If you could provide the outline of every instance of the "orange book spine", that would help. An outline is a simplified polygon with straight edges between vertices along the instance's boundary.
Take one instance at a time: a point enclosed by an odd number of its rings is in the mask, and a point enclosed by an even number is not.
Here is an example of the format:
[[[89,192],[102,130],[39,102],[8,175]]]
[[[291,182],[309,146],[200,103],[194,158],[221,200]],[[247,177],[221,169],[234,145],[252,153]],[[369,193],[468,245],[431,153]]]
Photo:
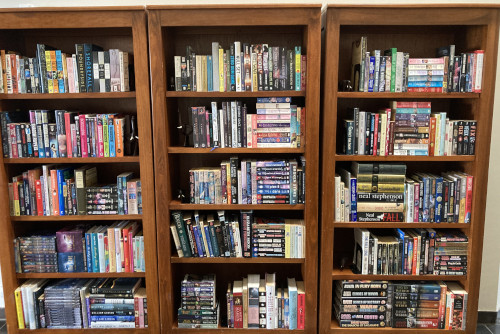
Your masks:
[[[55,217],[59,215],[59,196],[58,192],[57,175],[57,170],[54,169],[50,171],[51,185],[52,206],[52,213]]]

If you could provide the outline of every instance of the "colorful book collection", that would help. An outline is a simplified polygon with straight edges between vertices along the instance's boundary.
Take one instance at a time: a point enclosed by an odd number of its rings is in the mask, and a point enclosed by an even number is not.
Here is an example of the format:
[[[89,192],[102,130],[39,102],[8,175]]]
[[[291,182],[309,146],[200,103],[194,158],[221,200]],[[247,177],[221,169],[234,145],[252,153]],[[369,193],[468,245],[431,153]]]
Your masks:
[[[227,304],[227,328],[247,328],[304,330],[305,324],[305,290],[303,281],[296,281],[295,278],[287,278],[287,282],[282,285],[276,282],[276,275],[266,273],[263,279],[259,274],[250,274],[241,280],[237,280],[232,283],[229,282],[226,294]]]
[[[76,112],[61,110],[30,110],[29,112],[11,111],[0,112],[0,120],[3,154],[4,158],[57,158],[120,157],[127,155],[138,155],[137,139],[128,140],[137,136],[136,116],[117,114],[81,114]]]
[[[68,278],[63,280],[46,280],[32,279],[27,281],[15,290],[15,296],[18,325],[18,329],[40,329],[44,328],[53,329],[126,328],[148,328],[148,322],[146,289],[140,287],[142,279],[132,278],[113,278],[85,279],[81,278],[75,279]]]
[[[462,172],[444,172],[439,175],[427,173],[416,173],[406,178],[406,165],[394,163],[394,164],[361,163],[353,162],[351,172],[345,169],[339,169],[335,177],[335,220],[339,222],[357,221],[362,222],[399,222],[464,223],[471,223],[473,176]]]
[[[432,229],[395,229],[384,231],[355,228],[354,233],[355,244],[352,269],[354,273],[366,275],[371,274],[378,275],[442,275],[465,276],[467,272],[468,237],[460,231],[436,231]]]
[[[23,172],[22,175],[14,176],[8,185],[10,210],[11,216],[54,216],[77,215],[116,214],[142,214],[142,195],[140,179],[133,178],[134,174],[130,172],[123,173],[117,176],[116,184],[97,185],[97,168],[89,166],[75,168],[66,166],[48,165],[43,166]]]
[[[178,310],[178,328],[218,329],[219,321],[219,305],[216,298],[216,276],[211,274],[200,276],[192,274],[186,274],[181,283],[181,304]]]
[[[75,44],[76,53],[68,54],[44,44],[37,44],[36,57],[30,58],[11,51],[0,50],[1,60],[0,64],[2,75],[0,79],[0,93],[11,94],[40,93],[77,93],[100,92],[125,92],[130,90],[129,75],[129,54],[116,48],[105,51],[99,46],[87,43],[85,44]]]
[[[478,50],[459,54],[455,52],[455,44],[438,48],[436,54],[437,58],[410,58],[409,53],[398,51],[396,47],[384,51],[378,50],[368,51],[367,44],[367,37],[363,37],[352,43],[351,83],[355,91],[366,92],[450,92],[467,92],[480,93],[482,89],[484,50]]]
[[[303,146],[305,139],[305,107],[292,106],[290,97],[272,97],[270,98],[257,98],[256,113],[250,114],[246,105],[240,101],[222,102],[222,108],[218,109],[217,102],[211,102],[211,112],[203,106],[191,108],[194,147],[200,148],[213,147],[234,147],[260,148],[279,147],[294,148]]]
[[[114,272],[118,273],[125,272],[145,272],[144,241],[143,231],[137,222],[125,221],[118,221],[109,226],[85,226],[81,225],[71,228],[63,228],[54,235],[36,235],[28,237],[19,237],[14,240],[14,248],[16,272],[21,273],[33,273],[56,272],[66,273],[75,272],[86,272],[105,273]]]
[[[186,56],[174,56],[174,78],[176,91],[221,92],[238,91],[282,91],[287,90],[304,91],[306,86],[306,71],[307,65],[306,56],[301,54],[301,45],[289,48],[282,46],[270,46],[266,44],[250,44],[237,41],[230,44],[230,48],[226,50],[217,42],[212,42],[212,55],[197,55],[190,45],[186,49]]]
[[[352,109],[352,120],[344,120],[345,135],[344,140],[343,153],[347,155],[369,155],[378,156],[399,155],[406,156],[410,155],[429,156],[475,155],[477,120],[450,120],[445,112],[431,113],[431,102],[420,102],[390,101],[391,108],[387,108],[377,112],[369,112],[361,111],[356,107]]]
[[[192,212],[173,211],[172,216],[173,223],[170,227],[175,246],[179,257],[243,257],[247,258],[258,257],[305,258],[305,227],[302,219],[267,218],[253,217],[253,211],[242,211],[238,214],[219,211],[215,214],[200,215],[198,211]]]
[[[431,281],[423,283],[413,282],[363,281],[345,280],[335,282],[334,312],[341,328],[351,328],[382,327],[427,329],[466,330],[467,307],[468,293],[456,282]]]
[[[190,169],[190,199],[192,204],[300,204],[305,202],[305,158],[301,157],[299,162],[295,160],[270,160],[266,161],[248,160],[241,160],[237,157],[232,157],[227,161],[222,161],[219,168],[202,168]]]

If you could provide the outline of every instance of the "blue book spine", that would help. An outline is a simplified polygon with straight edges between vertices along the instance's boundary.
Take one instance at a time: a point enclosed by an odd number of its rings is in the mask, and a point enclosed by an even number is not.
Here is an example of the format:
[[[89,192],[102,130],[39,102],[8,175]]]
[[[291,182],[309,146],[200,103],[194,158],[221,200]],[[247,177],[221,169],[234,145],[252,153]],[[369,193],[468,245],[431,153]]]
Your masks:
[[[123,189],[122,176],[118,176],[117,179],[117,185],[118,203],[118,214],[124,214],[124,206]]]
[[[199,257],[204,257],[204,255],[202,245],[200,238],[200,236],[198,226],[194,225],[193,226],[193,232],[195,239],[195,240],[197,247]]]
[[[285,327],[288,327],[289,323],[289,313],[290,315],[289,308],[289,298],[285,298],[285,307],[284,311],[285,323]]]
[[[405,246],[403,249],[402,255],[401,253],[403,268],[403,274],[407,274],[407,272],[406,268],[405,261],[407,254],[407,250]],[[398,235],[398,238],[404,242],[405,236],[405,235],[404,231],[399,228],[395,230]]]
[[[92,261],[92,266],[93,272],[100,272],[99,256],[98,245],[98,238],[97,233],[93,233],[91,234],[92,238],[92,255],[93,255],[91,259]]]
[[[208,176],[207,173],[205,173],[205,183],[204,188],[205,204],[209,204],[211,199],[210,196],[210,187],[211,181],[209,177],[207,177],[206,176]]]
[[[288,195],[290,194],[290,190],[288,189],[257,189],[257,194],[270,195]]]
[[[83,260],[83,253],[67,252],[69,253],[58,253],[58,268],[59,272],[65,272],[63,273],[74,272],[84,272],[85,270]]]
[[[428,156],[428,150],[408,150],[410,154],[408,155],[419,156]]]
[[[297,291],[289,291],[289,330],[293,330],[297,329]]]
[[[63,76],[59,77],[59,74],[63,74],[63,70],[62,55],[61,50],[56,50],[56,62],[58,77],[57,76],[59,91],[59,93],[65,93],[64,77]]]
[[[110,157],[116,157],[115,135],[114,128],[113,119],[111,118],[109,118],[108,125],[109,145],[109,151]]]
[[[440,128],[441,132],[440,141],[440,156],[443,156],[444,154],[445,145],[446,127],[446,112],[441,112],[440,115]]]
[[[291,97],[258,97],[257,99],[257,103],[291,103]]]
[[[212,57],[213,56],[209,55],[207,57],[207,72],[206,70],[207,76],[207,89],[208,91],[212,91],[214,90],[213,87],[213,64]]]
[[[443,82],[441,81],[409,81],[408,83],[408,87],[441,87],[443,86]]]
[[[90,316],[92,322],[103,321],[117,321],[130,322],[135,321],[135,316],[92,316],[94,315]]]
[[[425,177],[421,180],[423,180],[424,191],[423,202],[423,213],[422,218],[423,222],[429,222],[430,220],[429,205],[430,188],[430,181],[428,177]]]
[[[396,111],[396,115],[399,114],[431,114],[431,108],[397,108]]]
[[[210,235],[209,229],[208,226],[204,226],[203,228],[204,228],[205,235],[208,247],[208,252],[207,256],[214,257]]]
[[[198,184],[199,192],[199,198],[200,204],[205,204],[205,190],[204,192],[205,184],[203,175],[203,171],[198,172],[200,173],[195,173],[195,178],[197,174],[198,176],[198,180],[194,182],[196,183],[194,184]]]
[[[443,198],[443,179],[442,177],[438,177],[437,179],[436,177],[436,187],[435,194],[436,192],[435,205],[435,215],[434,220],[436,223],[440,223],[442,218],[441,215],[442,208],[443,202],[442,204]]]
[[[372,55],[369,59],[369,73],[368,88],[368,92],[373,92],[374,86],[374,80],[375,74],[374,76],[375,68],[375,57],[373,56]]]
[[[356,222],[357,220],[357,179],[355,178],[351,178],[350,183],[351,181],[351,218],[350,216],[351,221]]]
[[[294,140],[294,144],[292,141],[292,146],[297,143],[297,138],[296,138],[300,133],[301,132],[297,132],[297,107],[292,105],[291,109],[291,113],[290,130],[290,138]],[[279,138],[279,140],[284,139],[286,140],[288,138]],[[262,142],[266,142],[264,141],[259,141]],[[261,138],[259,139],[263,139],[265,138]],[[274,142],[272,141],[271,141],[269,142]],[[285,141],[283,142],[288,142],[286,141]]]
[[[420,81],[425,82],[441,82],[443,81],[443,77],[441,76],[428,76],[422,75],[420,76],[409,76],[408,78],[408,82]]]
[[[249,161],[246,162],[247,166],[246,168],[247,190],[247,204],[252,204],[252,181],[251,166],[251,162]]]
[[[434,294],[424,293],[420,293],[419,295],[419,299],[422,300],[427,300],[436,301],[440,300],[440,294]]]
[[[212,223],[212,225],[209,226],[209,232],[212,249],[214,257],[220,257],[220,254],[218,246],[217,238],[215,230],[215,228]]]
[[[92,257],[92,253],[91,234],[89,233],[85,233],[85,247],[87,263],[87,272],[93,272]]]
[[[123,200],[123,210],[124,214],[128,214],[128,210],[127,187],[127,181],[131,178],[129,177],[122,177],[122,191],[121,195]]]
[[[33,138],[32,133],[31,126],[29,125],[28,124],[25,128],[26,137],[31,137],[32,141],[36,140],[36,138]],[[29,156],[33,156],[33,148],[32,143],[31,141],[27,141],[27,151]]]
[[[57,172],[57,178],[58,194],[59,206],[60,214],[61,216],[65,215],[65,208],[64,191],[63,191],[65,187],[64,186],[65,182],[64,178],[65,170],[62,170],[58,169]]]
[[[231,45],[230,60],[230,80],[231,86],[230,90],[233,91],[235,91],[236,86],[235,73],[235,61],[234,48],[234,44]]]
[[[92,50],[92,44],[86,44],[88,43],[84,44],[84,60],[85,80],[86,92],[93,92],[93,71]]]
[[[234,255],[235,253],[235,248],[233,232],[232,227],[232,223],[228,223],[229,236],[229,240],[231,244],[231,255]]]

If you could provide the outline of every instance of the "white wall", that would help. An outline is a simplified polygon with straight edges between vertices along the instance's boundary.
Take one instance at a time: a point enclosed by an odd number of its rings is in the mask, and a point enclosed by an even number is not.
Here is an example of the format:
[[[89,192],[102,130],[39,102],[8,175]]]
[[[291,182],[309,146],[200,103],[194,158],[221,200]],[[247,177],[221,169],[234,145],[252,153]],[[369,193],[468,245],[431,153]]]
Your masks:
[[[492,144],[491,152],[489,179],[484,246],[483,251],[483,265],[479,306],[479,311],[496,311],[500,309],[500,294],[497,294],[500,286],[500,243],[498,239],[500,235],[500,225],[497,221],[498,212],[495,204],[500,202],[500,178],[500,146]],[[114,6],[138,5],[199,4],[224,4],[247,3],[253,4],[264,3],[319,3],[324,4],[328,3],[337,4],[398,4],[455,3],[477,3],[500,4],[500,0],[469,1],[465,0],[444,0],[436,1],[428,0],[424,1],[420,0],[405,1],[401,0],[378,0],[368,1],[349,0],[333,1],[311,0],[197,0],[112,0],[105,1],[99,0],[24,0],[16,1],[0,0],[0,8],[11,7],[26,7],[47,6],[51,7],[62,6]],[[497,70],[496,94],[495,98],[493,124],[494,129],[500,129],[500,65]],[[492,142],[496,143],[500,142],[500,131],[493,131]]]

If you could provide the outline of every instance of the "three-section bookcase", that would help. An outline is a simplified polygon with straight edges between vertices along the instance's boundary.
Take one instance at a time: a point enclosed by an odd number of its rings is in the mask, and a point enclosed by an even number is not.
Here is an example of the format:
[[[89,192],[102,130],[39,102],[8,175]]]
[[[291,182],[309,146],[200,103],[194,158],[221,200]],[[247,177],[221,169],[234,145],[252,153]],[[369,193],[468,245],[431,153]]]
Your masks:
[[[3,49],[20,52],[24,56],[35,57],[36,43],[44,43],[69,53],[75,53],[75,43],[92,43],[107,49],[118,48],[133,55],[134,63],[135,91],[128,92],[59,94],[0,94],[0,110],[5,111],[40,109],[51,109],[73,110],[89,113],[124,113],[137,116],[140,154],[136,156],[105,158],[35,158],[1,159],[0,168],[0,242],[2,249],[0,256],[8,333],[34,332],[47,333],[58,331],[49,329],[23,330],[18,329],[14,290],[29,278],[55,278],[137,277],[143,279],[147,287],[149,327],[145,329],[119,329],[119,333],[158,333],[159,329],[156,239],[151,123],[146,13],[143,7],[94,7],[65,9],[49,8],[1,10],[0,15],[1,44]],[[107,225],[119,220],[134,220],[142,222],[145,244],[146,272],[122,273],[32,273],[15,274],[13,238],[48,229],[54,232],[63,227],[83,223]],[[44,164],[54,164],[77,167],[87,164],[97,166],[99,182],[115,183],[117,174],[126,171],[133,171],[142,178],[143,215],[27,216],[10,217],[8,185],[12,177],[26,170]],[[94,332],[104,333],[110,330],[73,329],[60,331],[75,333]]]
[[[305,333],[316,333],[317,302],[318,214],[319,102],[320,51],[320,6],[278,5],[258,5],[225,6],[186,6],[148,7],[150,57],[151,61],[153,130],[157,221],[160,309],[163,333],[188,332],[192,330],[178,328],[176,316],[180,303],[180,282],[186,273],[215,273],[217,277],[217,298],[220,304],[225,304],[225,290],[228,283],[253,273],[260,274],[276,272],[277,279],[282,282],[287,277],[295,277],[304,281],[306,290],[305,323]],[[172,210],[252,210],[276,216],[286,215],[305,220],[306,230],[305,259],[268,258],[179,258],[176,254],[169,228],[171,221],[170,215]],[[188,44],[199,54],[211,54],[211,43],[216,41],[226,48],[234,41],[245,43],[267,43],[271,45],[302,46],[302,54],[307,54],[307,91],[205,92],[176,91],[169,87],[170,77],[174,75],[174,55],[184,55]],[[257,97],[271,97],[275,96],[291,96],[293,102],[306,107],[306,145],[299,148],[231,148],[203,149],[182,146],[183,139],[176,128],[178,124],[178,110],[183,114],[182,119],[189,120],[190,106],[209,105],[211,101],[243,100],[252,109]],[[187,195],[190,168],[202,166],[217,166],[222,160],[234,155],[261,159],[294,158],[304,155],[307,162],[306,175],[306,204],[288,205],[202,205],[181,203],[177,198],[177,189],[183,189]],[[216,332],[220,333],[237,330],[220,327]],[[244,332],[266,332],[265,329],[249,329]],[[285,330],[271,330],[279,333]],[[226,315],[221,311],[221,319]]]
[[[375,328],[340,328],[332,312],[333,281],[346,279],[361,280],[432,280],[459,281],[469,293],[465,333],[475,333],[476,329],[488,172],[498,40],[498,8],[471,5],[467,6],[452,5],[358,6],[329,6],[323,21],[325,32],[323,83],[322,135],[321,238],[319,325],[319,333],[345,333],[450,332],[438,330]],[[364,162],[405,162],[410,172],[421,171],[436,173],[449,170],[461,170],[474,176],[472,215],[471,224],[433,223],[383,223],[335,222],[334,217],[334,170],[340,166],[349,166],[353,161]],[[405,101],[432,101],[433,110],[445,111],[453,119],[476,119],[478,124],[477,131],[476,154],[471,156],[359,156],[342,154],[343,119],[348,119],[348,108],[357,107],[369,111],[387,107],[390,100]],[[368,36],[368,50],[385,50],[394,46],[416,58],[434,57],[438,47],[455,44],[457,53],[480,49],[485,51],[484,74],[481,93],[394,93],[338,92],[338,81],[350,79],[351,44],[362,36]],[[468,271],[467,276],[356,275],[347,267],[341,271],[340,266],[343,257],[351,258],[353,247],[353,231],[355,227],[372,229],[409,228],[460,229],[469,236]]]

